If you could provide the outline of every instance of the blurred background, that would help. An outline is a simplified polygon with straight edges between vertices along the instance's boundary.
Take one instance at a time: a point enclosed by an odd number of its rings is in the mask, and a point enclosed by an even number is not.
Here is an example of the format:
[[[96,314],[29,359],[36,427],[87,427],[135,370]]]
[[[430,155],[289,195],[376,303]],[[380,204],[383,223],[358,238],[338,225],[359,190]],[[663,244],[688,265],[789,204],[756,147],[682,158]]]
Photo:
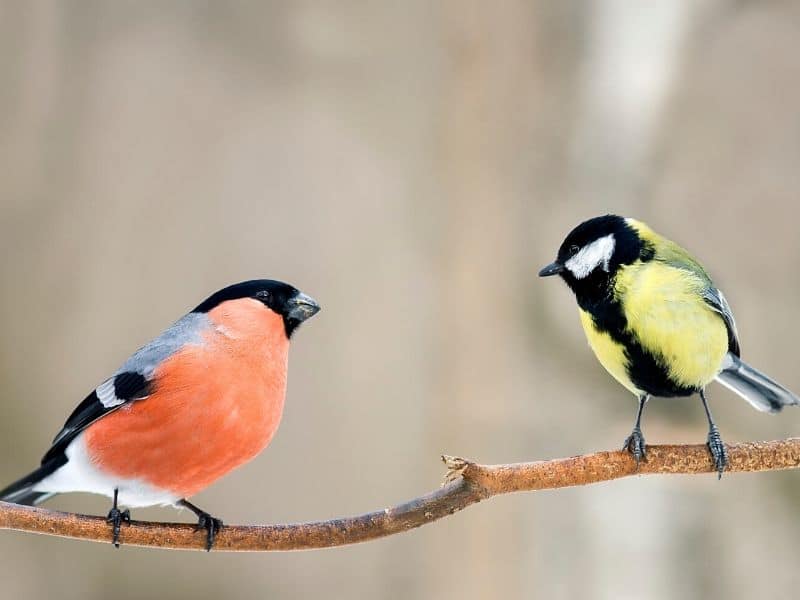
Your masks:
[[[0,2],[0,402],[0,479],[4,484],[34,467],[71,409],[127,356],[214,290],[255,276],[285,279],[316,297],[325,309],[294,338],[284,424],[267,452],[195,498],[198,504],[230,523],[278,523],[351,515],[395,504],[437,487],[443,474],[441,452],[493,463],[552,458],[620,446],[635,417],[635,400],[603,371],[586,346],[572,296],[563,284],[534,277],[577,221],[609,211],[635,216],[692,250],[706,264],[736,311],[745,358],[800,391],[797,357],[800,238],[797,233],[800,144],[800,4],[786,1],[560,2],[302,2]],[[426,598],[624,598],[795,597],[800,536],[798,473],[634,478],[596,486],[498,498],[416,531],[361,546],[293,554],[223,555],[123,548],[0,531],[0,577],[6,598]],[[765,417],[715,384],[709,398],[726,442],[788,437],[800,431],[800,411]],[[704,442],[707,426],[698,398],[651,402],[643,426],[650,443]],[[51,500],[49,507],[104,515],[107,499],[74,495]],[[170,509],[139,509],[134,519],[192,520]]]

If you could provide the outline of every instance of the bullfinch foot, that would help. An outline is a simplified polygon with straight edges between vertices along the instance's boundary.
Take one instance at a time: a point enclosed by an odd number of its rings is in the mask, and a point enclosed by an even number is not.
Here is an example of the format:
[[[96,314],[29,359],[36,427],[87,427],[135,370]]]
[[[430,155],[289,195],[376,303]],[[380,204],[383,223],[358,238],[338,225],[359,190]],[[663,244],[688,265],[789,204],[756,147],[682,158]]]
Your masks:
[[[217,533],[223,528],[223,520],[213,517],[208,513],[200,509],[184,499],[177,502],[178,505],[186,508],[192,511],[198,518],[197,530],[205,529],[207,533],[206,538],[206,551],[212,550]]]
[[[718,479],[721,479],[723,473],[728,464],[728,455],[718,429],[715,425],[712,425],[708,434],[707,443],[713,462],[718,474]]]
[[[640,461],[646,460],[646,448],[645,439],[640,428],[637,425],[632,431],[630,435],[625,439],[622,449],[627,450],[633,455],[638,469]]]
[[[115,489],[114,494],[113,505],[106,518],[106,522],[112,525],[112,544],[117,548],[119,548],[119,537],[122,523],[131,523],[130,511],[127,509],[121,512],[118,508],[118,490]]]

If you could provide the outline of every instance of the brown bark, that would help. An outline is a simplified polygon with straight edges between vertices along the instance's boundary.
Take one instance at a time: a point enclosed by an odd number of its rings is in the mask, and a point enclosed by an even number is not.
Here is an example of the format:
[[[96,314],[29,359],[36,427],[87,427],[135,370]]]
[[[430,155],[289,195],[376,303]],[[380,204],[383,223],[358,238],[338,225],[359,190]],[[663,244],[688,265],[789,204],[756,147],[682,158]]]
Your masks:
[[[445,483],[440,489],[399,505],[359,516],[317,522],[255,526],[226,525],[217,537],[214,551],[283,551],[325,548],[362,542],[403,532],[440,519],[487,498],[508,493],[584,485],[640,474],[695,474],[710,473],[714,470],[706,447],[702,445],[665,445],[647,447],[648,459],[637,468],[631,456],[625,451],[611,451],[546,461],[498,465],[482,465],[459,458],[444,456],[443,460],[449,469]],[[102,542],[111,542],[111,530],[104,518],[60,512],[0,502],[0,528]],[[800,437],[783,440],[728,445],[730,464],[727,472],[753,472],[796,468],[800,467]],[[134,521],[129,525],[123,525],[120,540],[122,544],[163,548],[204,550],[205,532],[197,531],[194,525]]]

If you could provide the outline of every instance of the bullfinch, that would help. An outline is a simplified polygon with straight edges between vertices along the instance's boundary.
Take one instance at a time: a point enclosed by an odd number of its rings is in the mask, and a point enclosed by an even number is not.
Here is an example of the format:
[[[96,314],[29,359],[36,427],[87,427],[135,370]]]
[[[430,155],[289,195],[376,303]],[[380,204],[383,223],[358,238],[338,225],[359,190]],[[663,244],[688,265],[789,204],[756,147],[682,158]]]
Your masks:
[[[118,508],[166,505],[188,508],[198,516],[198,528],[206,531],[206,550],[210,550],[222,522],[186,500],[258,454],[269,444],[279,425],[285,400],[289,341],[298,326],[321,309],[314,300],[288,284],[272,280],[252,280],[229,286],[215,293],[129,357],[115,373],[94,389],[70,415],[36,470],[0,491],[0,500],[33,506],[61,492],[86,492],[102,494],[114,499],[107,519],[112,528],[114,546],[118,546],[121,523],[130,521],[130,511]]]

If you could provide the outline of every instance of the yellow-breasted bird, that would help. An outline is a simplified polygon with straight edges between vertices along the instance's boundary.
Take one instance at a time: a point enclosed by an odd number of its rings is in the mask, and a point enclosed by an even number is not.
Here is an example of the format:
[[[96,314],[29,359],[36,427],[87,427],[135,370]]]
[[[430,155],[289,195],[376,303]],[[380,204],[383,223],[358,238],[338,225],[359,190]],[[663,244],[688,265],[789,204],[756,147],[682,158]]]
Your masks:
[[[677,397],[699,393],[709,424],[707,444],[720,477],[727,464],[727,454],[706,399],[705,386],[715,379],[735,392],[760,411],[775,413],[787,405],[799,405],[800,399],[784,387],[742,361],[735,322],[729,305],[702,266],[683,248],[659,235],[638,220],[606,214],[581,223],[567,235],[558,252],[557,259],[538,273],[541,277],[560,275],[575,294],[580,310],[580,318],[590,346],[600,362],[611,375],[638,398],[639,404],[634,428],[624,444],[638,462],[645,457],[645,442],[640,425],[643,408],[650,396]]]

